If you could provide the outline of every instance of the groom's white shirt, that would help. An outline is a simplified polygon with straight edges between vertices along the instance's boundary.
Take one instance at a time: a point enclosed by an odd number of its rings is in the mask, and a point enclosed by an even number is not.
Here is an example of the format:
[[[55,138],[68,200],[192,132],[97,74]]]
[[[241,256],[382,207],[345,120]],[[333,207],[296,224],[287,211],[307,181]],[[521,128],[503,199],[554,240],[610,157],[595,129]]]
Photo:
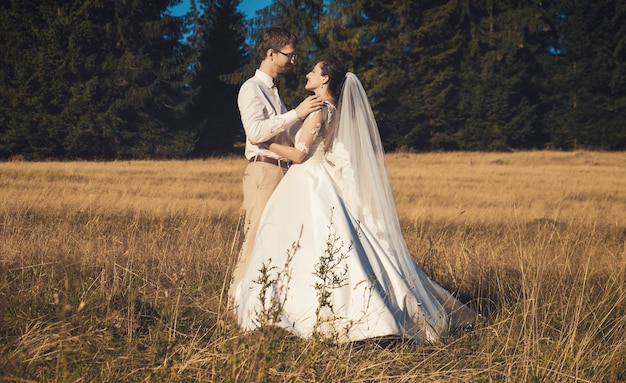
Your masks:
[[[277,158],[281,158],[269,150],[258,146],[259,144],[270,141],[288,145],[292,144],[287,131],[296,123],[300,121],[294,109],[287,111],[278,94],[277,90],[273,85],[273,79],[261,70],[257,69],[254,76],[246,81],[241,87],[238,96],[238,105],[244,130],[246,134],[245,156],[249,159],[256,155],[262,155]]]

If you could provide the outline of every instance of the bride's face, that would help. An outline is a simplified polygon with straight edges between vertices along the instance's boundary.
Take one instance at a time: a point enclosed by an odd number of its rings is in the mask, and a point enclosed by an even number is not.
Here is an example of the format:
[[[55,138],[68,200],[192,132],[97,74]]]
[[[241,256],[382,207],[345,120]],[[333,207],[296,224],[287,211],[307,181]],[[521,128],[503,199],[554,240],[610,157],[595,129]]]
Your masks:
[[[307,82],[304,89],[315,92],[316,90],[320,89],[322,85],[328,81],[328,76],[322,76],[322,63],[317,63],[311,71],[306,75]]]

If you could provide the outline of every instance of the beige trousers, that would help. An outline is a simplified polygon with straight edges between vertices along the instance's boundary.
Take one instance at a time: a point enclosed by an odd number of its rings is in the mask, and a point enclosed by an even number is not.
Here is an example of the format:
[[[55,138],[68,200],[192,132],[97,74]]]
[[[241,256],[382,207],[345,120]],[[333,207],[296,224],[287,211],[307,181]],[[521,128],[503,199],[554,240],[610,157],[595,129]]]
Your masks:
[[[235,295],[238,286],[241,282],[245,274],[254,243],[259,222],[264,209],[267,202],[276,187],[286,172],[283,168],[270,164],[259,162],[253,162],[248,164],[244,173],[243,182],[243,200],[242,209],[245,213],[244,228],[243,227],[244,238],[232,276],[231,282],[228,295],[228,305],[229,309],[234,310]]]

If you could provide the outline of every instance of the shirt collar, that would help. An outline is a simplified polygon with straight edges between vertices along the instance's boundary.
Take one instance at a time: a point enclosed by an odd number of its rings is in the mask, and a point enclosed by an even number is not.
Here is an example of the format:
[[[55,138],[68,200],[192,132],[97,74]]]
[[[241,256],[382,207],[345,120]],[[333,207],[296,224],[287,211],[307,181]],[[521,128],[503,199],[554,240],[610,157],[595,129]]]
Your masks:
[[[272,88],[274,84],[274,79],[270,76],[264,72],[258,69],[257,69],[255,73],[255,77],[256,77],[263,81],[263,83],[267,85],[269,87],[267,88]]]

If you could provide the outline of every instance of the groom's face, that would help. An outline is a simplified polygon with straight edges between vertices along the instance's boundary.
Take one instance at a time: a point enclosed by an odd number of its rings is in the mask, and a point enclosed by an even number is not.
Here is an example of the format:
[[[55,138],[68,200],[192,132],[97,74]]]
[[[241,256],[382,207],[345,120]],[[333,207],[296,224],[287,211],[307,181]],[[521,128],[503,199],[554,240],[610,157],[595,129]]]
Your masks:
[[[294,46],[290,44],[285,46],[284,46],[277,50],[272,50],[273,62],[277,69],[277,73],[285,73],[290,71],[293,67],[295,63],[297,58]]]

